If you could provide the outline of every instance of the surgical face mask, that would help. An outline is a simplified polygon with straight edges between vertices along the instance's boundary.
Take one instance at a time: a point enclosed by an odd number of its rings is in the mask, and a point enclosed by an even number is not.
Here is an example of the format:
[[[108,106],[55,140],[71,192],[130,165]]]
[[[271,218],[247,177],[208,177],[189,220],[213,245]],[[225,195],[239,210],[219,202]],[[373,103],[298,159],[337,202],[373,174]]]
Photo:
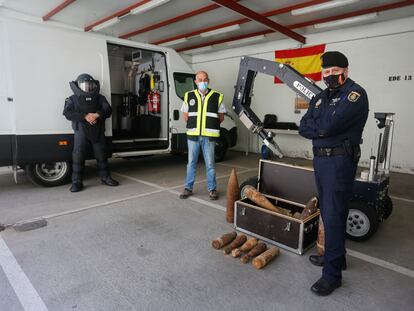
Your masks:
[[[330,75],[326,77],[323,77],[324,82],[328,88],[333,89],[337,88],[342,85],[345,80],[345,76],[344,73],[340,73],[342,74],[334,75]]]
[[[208,82],[199,82],[198,84],[198,88],[201,92],[205,92],[207,90],[208,86]]]

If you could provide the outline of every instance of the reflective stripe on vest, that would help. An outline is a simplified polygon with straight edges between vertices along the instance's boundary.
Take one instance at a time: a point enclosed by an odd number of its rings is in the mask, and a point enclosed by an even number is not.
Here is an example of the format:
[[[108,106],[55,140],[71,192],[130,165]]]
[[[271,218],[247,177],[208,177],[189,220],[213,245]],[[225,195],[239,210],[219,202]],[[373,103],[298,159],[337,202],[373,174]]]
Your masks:
[[[184,99],[185,103],[187,104],[189,109],[188,113],[187,130],[187,135],[194,136],[199,136],[199,135],[211,137],[220,137],[220,125],[218,109],[223,99],[223,95],[213,90],[210,90],[204,99],[204,105],[198,90],[193,90],[185,94]]]
[[[219,118],[219,117],[218,113],[216,113],[206,112],[206,116],[217,118]]]

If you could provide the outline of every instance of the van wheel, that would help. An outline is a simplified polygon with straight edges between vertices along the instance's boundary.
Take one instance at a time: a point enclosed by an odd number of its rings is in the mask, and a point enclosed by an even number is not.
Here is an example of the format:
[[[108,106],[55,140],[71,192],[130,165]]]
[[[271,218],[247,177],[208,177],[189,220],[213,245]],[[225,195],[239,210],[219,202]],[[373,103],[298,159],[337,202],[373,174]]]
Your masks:
[[[25,166],[25,171],[28,178],[32,183],[43,186],[47,187],[51,187],[61,185],[67,183],[71,175],[71,166],[69,162],[52,162],[50,163],[43,163],[29,164]]]
[[[227,152],[228,146],[227,140],[225,136],[223,134],[221,137],[216,140],[215,147],[215,162],[219,162],[223,161]]]
[[[369,206],[364,202],[355,201],[350,203],[350,206],[347,221],[347,228],[346,230],[348,239],[355,241],[365,241],[370,237],[377,231],[378,227],[378,217],[375,209]]]
[[[247,186],[252,186],[257,189],[258,179],[256,176],[249,178],[240,185],[240,197],[241,199],[245,199],[246,197],[244,194],[244,188]]]

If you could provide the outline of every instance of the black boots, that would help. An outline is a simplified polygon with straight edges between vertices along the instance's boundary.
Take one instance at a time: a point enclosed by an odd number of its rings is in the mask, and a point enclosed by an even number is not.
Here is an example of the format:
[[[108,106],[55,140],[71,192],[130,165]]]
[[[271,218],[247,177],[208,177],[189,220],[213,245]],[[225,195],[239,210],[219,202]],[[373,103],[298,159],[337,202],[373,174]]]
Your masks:
[[[83,188],[83,184],[80,182],[75,182],[77,183],[72,183],[72,185],[70,189],[71,192],[78,192],[82,190]]]
[[[320,278],[316,283],[312,285],[311,290],[314,293],[319,296],[326,296],[332,293],[334,290],[342,285],[340,280],[334,282],[330,282],[324,278]]]
[[[120,185],[118,184],[120,183],[112,178],[113,177],[108,176],[105,178],[101,179],[102,184],[109,186],[113,186],[112,187]],[[73,182],[71,187],[70,190],[72,192],[78,192],[82,190],[83,190],[83,183],[81,182]]]
[[[108,177],[101,179],[103,185],[104,184],[108,186],[112,186],[112,187],[120,185],[119,184],[119,182],[115,180],[110,176],[106,176]]]

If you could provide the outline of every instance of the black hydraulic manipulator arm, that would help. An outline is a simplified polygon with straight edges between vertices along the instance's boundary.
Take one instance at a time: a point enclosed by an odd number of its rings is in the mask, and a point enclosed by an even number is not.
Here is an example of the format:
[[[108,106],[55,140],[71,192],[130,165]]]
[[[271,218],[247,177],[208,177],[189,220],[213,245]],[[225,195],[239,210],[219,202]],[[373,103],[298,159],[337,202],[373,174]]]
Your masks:
[[[249,57],[242,57],[233,100],[232,107],[244,125],[251,131],[259,136],[263,140],[264,144],[280,157],[284,156],[279,147],[273,139],[273,135],[265,130],[262,123],[255,113],[251,110],[250,106],[254,80],[258,72],[278,77],[281,80],[296,93],[300,96],[309,101],[317,94],[322,91],[315,83],[309,80],[290,66],[273,61]]]

